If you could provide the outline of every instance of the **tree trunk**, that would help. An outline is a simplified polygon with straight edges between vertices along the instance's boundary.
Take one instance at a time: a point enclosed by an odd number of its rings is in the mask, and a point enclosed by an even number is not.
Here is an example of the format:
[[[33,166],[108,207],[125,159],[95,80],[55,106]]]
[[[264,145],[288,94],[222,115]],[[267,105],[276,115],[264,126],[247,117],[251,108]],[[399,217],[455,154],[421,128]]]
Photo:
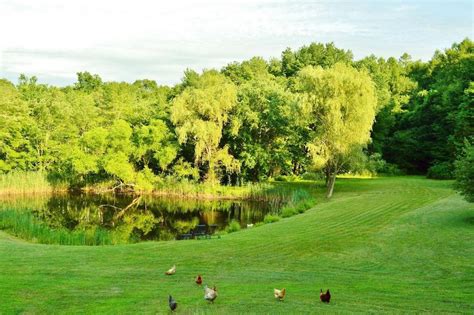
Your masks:
[[[328,199],[331,198],[333,193],[335,181],[336,179],[336,172],[334,172],[329,176],[327,186],[327,192],[326,196]]]
[[[325,175],[325,184],[327,188],[329,184],[330,173],[331,175],[329,166],[326,166],[325,171],[324,169]]]

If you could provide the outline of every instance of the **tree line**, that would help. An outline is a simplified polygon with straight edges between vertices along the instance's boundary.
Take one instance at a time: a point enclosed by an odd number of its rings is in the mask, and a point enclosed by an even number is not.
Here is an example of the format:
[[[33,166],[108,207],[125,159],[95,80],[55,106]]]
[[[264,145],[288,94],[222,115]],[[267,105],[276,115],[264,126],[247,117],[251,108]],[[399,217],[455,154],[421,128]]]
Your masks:
[[[296,50],[286,49],[279,58],[268,60],[258,57],[241,62],[231,63],[219,70],[205,70],[201,73],[187,69],[179,85],[161,86],[151,80],[138,80],[132,83],[103,81],[99,76],[85,72],[77,73],[77,82],[70,86],[58,87],[38,83],[37,78],[21,75],[16,85],[2,78],[0,84],[0,172],[25,171],[46,171],[51,182],[65,182],[72,188],[98,185],[139,190],[151,190],[160,185],[183,181],[216,183],[234,185],[286,176],[321,174],[326,178],[329,197],[332,193],[336,174],[350,171],[424,173],[437,178],[453,178],[455,161],[464,155],[473,140],[474,44],[469,38],[443,51],[437,51],[429,62],[414,61],[406,53],[398,59],[371,56],[355,61],[351,51],[338,48],[333,44],[313,43]]]

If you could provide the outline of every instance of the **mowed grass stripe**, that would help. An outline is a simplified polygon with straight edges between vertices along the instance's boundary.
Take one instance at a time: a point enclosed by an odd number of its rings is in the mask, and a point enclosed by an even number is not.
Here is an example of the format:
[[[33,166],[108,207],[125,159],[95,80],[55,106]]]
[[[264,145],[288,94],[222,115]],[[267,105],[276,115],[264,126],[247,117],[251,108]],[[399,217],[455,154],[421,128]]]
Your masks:
[[[465,202],[450,189],[451,183],[408,177],[365,180],[357,179],[338,180],[335,198],[329,202],[322,202],[323,189],[314,192],[321,202],[315,207],[302,214],[271,224],[246,230],[208,241],[155,242],[107,247],[51,246],[29,244],[15,241],[0,233],[0,309],[5,313],[31,312],[36,313],[167,313],[167,294],[172,293],[179,303],[178,313],[206,313],[225,314],[250,312],[267,314],[290,313],[402,313],[409,312],[472,313],[474,297],[470,287],[472,283],[474,254],[472,249],[474,208]],[[218,285],[220,295],[214,305],[207,305],[203,299],[203,291],[194,284],[193,280],[197,273],[203,274],[205,283]],[[330,305],[319,303],[319,288],[330,288],[334,295]],[[286,287],[288,291],[287,299],[282,303],[273,300],[272,289]],[[164,276],[163,272],[176,262],[178,273],[171,277]]]

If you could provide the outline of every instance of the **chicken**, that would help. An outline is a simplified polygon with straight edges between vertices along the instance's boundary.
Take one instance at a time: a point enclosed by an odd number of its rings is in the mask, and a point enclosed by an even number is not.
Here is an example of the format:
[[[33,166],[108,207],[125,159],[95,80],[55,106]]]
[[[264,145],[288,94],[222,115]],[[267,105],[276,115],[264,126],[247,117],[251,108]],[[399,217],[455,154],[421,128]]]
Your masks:
[[[169,297],[169,306],[172,312],[173,311],[177,308],[177,303],[170,294]]]
[[[174,264],[174,266],[164,273],[167,275],[172,275],[176,273],[176,267]]]
[[[202,285],[202,279],[201,275],[199,275],[197,276],[195,281],[197,285]]]
[[[214,301],[217,297],[218,294],[217,291],[216,287],[210,288],[209,288],[206,284],[205,289],[204,299],[211,302],[215,302]]]
[[[284,288],[280,290],[279,290],[275,288],[274,291],[274,297],[279,300],[283,300],[286,294],[286,289]]]
[[[320,298],[321,302],[329,303],[331,298],[331,295],[329,289],[325,292],[327,293],[323,293],[322,288],[320,291]]]

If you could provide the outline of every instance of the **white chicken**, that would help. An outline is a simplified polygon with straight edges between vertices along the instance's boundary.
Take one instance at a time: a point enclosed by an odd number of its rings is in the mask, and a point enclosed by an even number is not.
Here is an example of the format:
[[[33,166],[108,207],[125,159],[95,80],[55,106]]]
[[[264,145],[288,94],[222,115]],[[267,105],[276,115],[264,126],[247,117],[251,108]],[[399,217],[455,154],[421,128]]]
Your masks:
[[[169,269],[169,270],[164,273],[167,275],[172,275],[176,273],[176,267],[174,264],[173,267]]]
[[[274,297],[279,300],[283,300],[286,294],[286,289],[284,288],[280,290],[275,288],[274,291]]]
[[[214,301],[217,297],[217,290],[215,286],[213,288],[209,288],[206,284],[205,289],[204,299],[211,302],[215,302]]]

